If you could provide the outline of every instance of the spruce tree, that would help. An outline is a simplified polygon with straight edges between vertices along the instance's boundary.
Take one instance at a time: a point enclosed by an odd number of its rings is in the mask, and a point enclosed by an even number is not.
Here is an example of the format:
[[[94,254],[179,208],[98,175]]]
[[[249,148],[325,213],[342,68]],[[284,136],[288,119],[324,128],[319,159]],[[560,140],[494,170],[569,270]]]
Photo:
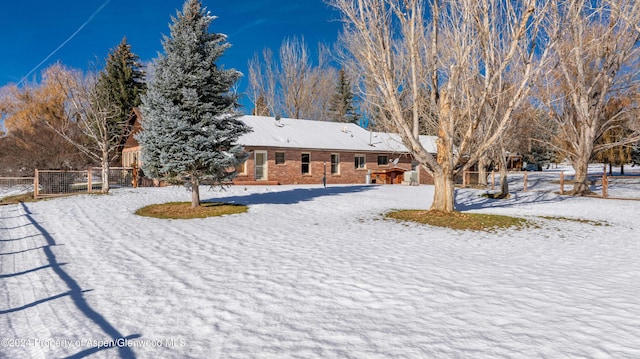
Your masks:
[[[236,144],[238,137],[250,131],[238,118],[238,96],[230,91],[241,75],[238,71],[217,66],[216,62],[229,46],[225,35],[207,32],[215,16],[210,16],[199,0],[187,0],[170,25],[170,36],[165,36],[163,42],[164,53],[155,60],[155,76],[148,84],[147,93],[142,96],[142,131],[137,137],[142,147],[142,166],[146,173],[155,177],[188,177],[192,193],[192,208],[200,204],[199,185],[204,178],[215,184],[221,184],[231,179],[235,173],[234,168],[247,158],[244,150]]]
[[[118,107],[121,111],[123,118],[128,118],[133,107],[138,107],[141,103],[141,96],[144,92],[146,87],[144,80],[145,74],[139,61],[139,57],[132,50],[125,37],[116,48],[111,50],[106,60],[105,68],[100,74],[98,82],[98,86],[106,88],[112,100]]]
[[[348,78],[344,69],[340,69],[339,72],[338,83],[336,87],[336,91],[332,97],[329,109],[329,118],[335,122],[345,122],[358,123],[360,117],[358,114],[354,105],[354,97],[350,80]]]
[[[128,128],[123,128],[123,126],[129,126],[128,119],[133,108],[141,105],[141,96],[144,92],[146,88],[144,81],[145,74],[139,61],[139,57],[133,52],[125,37],[116,48],[111,51],[106,60],[105,68],[100,72],[97,83],[98,91],[101,97],[100,100],[111,107],[115,107],[117,113],[113,118],[110,126],[114,132],[122,135],[123,139],[127,137]],[[120,155],[121,148],[118,148],[118,155]]]

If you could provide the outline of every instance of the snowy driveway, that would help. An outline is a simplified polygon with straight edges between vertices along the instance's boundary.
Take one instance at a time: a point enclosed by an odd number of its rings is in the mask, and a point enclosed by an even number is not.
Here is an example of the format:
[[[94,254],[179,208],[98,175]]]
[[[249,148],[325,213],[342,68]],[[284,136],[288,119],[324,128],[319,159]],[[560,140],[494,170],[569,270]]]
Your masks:
[[[640,202],[560,197],[532,192],[519,194],[512,200],[487,202],[471,190],[458,192],[459,209],[532,217],[540,227],[495,233],[454,231],[382,220],[381,213],[392,208],[426,208],[432,193],[432,187],[385,186],[381,187],[349,186],[324,189],[317,187],[281,186],[275,187],[233,187],[224,193],[201,188],[203,198],[250,204],[247,214],[207,219],[165,221],[133,215],[136,208],[152,203],[190,199],[182,188],[119,190],[108,196],[77,196],[23,205],[0,206],[0,358],[56,358],[61,357],[132,358],[184,357],[201,358],[517,358],[548,357],[629,358],[640,357],[640,241]],[[578,220],[544,220],[542,215],[572,218]]]

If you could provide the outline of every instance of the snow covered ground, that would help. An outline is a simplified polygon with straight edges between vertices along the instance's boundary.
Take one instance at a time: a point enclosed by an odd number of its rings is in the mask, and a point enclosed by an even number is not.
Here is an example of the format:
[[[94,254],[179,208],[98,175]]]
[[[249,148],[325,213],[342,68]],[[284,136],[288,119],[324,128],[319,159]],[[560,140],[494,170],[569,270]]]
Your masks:
[[[540,172],[527,172],[527,190],[533,191],[554,192],[559,192],[560,188],[560,181],[561,173],[563,173],[565,178],[564,191],[569,192],[573,187],[573,177],[575,172],[571,166],[567,164],[561,164]],[[640,199],[640,167],[635,167],[625,166],[625,176],[620,177],[620,167],[614,167],[613,176],[608,176],[608,196],[611,198],[621,198]],[[604,168],[602,164],[589,164],[589,173],[590,189],[596,195],[602,195],[602,177]],[[508,175],[510,193],[511,192],[524,190],[524,180],[525,172],[510,172]],[[499,183],[500,179],[498,173],[495,174],[495,187],[497,192],[499,189]],[[491,182],[490,176],[487,182]]]
[[[34,185],[29,185],[23,184],[23,185],[1,186],[0,187],[0,199],[10,196],[19,195],[24,193],[33,192]]]
[[[507,200],[498,201],[479,198],[480,190],[458,190],[457,206],[460,210],[527,217],[538,224],[532,228],[494,232],[460,231],[382,220],[382,213],[391,209],[429,207],[433,189],[429,186],[338,186],[325,189],[318,186],[230,187],[226,192],[201,188],[202,199],[248,204],[249,213],[208,219],[162,220],[135,216],[135,209],[153,203],[190,200],[184,188],[117,189],[107,196],[82,195],[19,205],[0,206],[0,358],[41,358],[78,357],[113,358],[451,358],[640,358],[640,220],[640,201],[575,198],[534,191],[517,193]]]

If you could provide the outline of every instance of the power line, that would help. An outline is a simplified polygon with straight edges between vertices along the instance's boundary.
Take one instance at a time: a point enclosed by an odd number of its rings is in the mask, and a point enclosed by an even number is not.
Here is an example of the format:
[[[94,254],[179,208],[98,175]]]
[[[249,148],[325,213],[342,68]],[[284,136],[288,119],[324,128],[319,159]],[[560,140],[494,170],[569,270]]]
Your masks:
[[[36,66],[30,71],[18,82],[18,86],[21,84],[34,72],[63,47],[71,40],[99,13],[111,0],[107,0],[83,23],[80,27],[61,44],[52,52],[47,56]]]

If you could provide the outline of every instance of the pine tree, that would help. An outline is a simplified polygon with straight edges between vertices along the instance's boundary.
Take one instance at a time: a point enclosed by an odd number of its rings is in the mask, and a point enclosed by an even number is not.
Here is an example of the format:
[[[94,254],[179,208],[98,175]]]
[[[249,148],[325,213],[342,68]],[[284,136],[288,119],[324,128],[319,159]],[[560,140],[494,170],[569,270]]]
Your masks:
[[[139,61],[139,57],[131,51],[131,46],[127,43],[126,36],[117,47],[111,51],[106,60],[105,68],[99,75],[97,86],[100,94],[102,94],[102,101],[109,103],[117,108],[117,114],[113,119],[112,127],[128,125],[128,119],[133,108],[141,105],[141,96],[146,89],[146,85],[144,81],[145,74]],[[121,134],[126,137],[127,128],[114,128],[113,130]]]
[[[354,97],[350,80],[348,78],[344,69],[339,69],[338,83],[336,87],[336,91],[332,97],[329,109],[329,118],[335,122],[345,122],[358,123],[360,117],[356,111],[354,104]]]
[[[238,71],[217,66],[216,62],[229,46],[225,35],[207,32],[215,17],[208,14],[199,0],[187,0],[170,27],[170,37],[165,36],[163,43],[164,53],[155,61],[155,76],[148,84],[147,93],[142,96],[142,131],[137,137],[142,147],[142,166],[146,173],[155,177],[189,177],[192,194],[192,208],[200,204],[199,185],[204,178],[215,184],[221,184],[235,176],[234,168],[247,158],[244,150],[235,143],[239,136],[251,130],[238,120],[238,96],[229,91],[241,75]]]

